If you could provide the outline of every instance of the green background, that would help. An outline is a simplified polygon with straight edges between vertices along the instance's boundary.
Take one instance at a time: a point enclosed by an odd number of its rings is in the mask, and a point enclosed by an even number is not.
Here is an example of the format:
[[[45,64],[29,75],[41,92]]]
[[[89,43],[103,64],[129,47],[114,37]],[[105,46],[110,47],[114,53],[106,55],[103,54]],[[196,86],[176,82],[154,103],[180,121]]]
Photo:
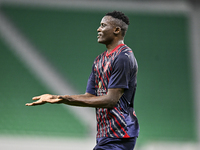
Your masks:
[[[125,43],[132,48],[138,62],[139,67],[138,78],[138,85],[135,100],[135,108],[140,124],[140,134],[138,139],[138,143],[143,143],[149,141],[195,141],[197,140],[194,110],[194,100],[192,90],[191,80],[189,39],[188,32],[188,18],[183,14],[170,15],[166,14],[148,14],[125,11],[129,18],[131,23],[125,38]],[[66,78],[80,93],[84,93],[93,62],[96,56],[106,50],[105,46],[97,43],[97,29],[103,16],[107,13],[103,11],[75,10],[71,9],[51,9],[5,5],[1,7],[2,11],[22,33],[59,72],[63,74]],[[31,96],[39,94],[53,92],[47,90],[24,66],[18,58],[14,57],[2,40],[0,42],[1,53],[0,58],[1,69],[0,74],[1,103],[0,134],[46,135],[51,136],[66,136],[83,137],[87,135],[88,129],[72,112],[60,105],[48,105],[40,107],[27,108],[23,105],[30,100]]]

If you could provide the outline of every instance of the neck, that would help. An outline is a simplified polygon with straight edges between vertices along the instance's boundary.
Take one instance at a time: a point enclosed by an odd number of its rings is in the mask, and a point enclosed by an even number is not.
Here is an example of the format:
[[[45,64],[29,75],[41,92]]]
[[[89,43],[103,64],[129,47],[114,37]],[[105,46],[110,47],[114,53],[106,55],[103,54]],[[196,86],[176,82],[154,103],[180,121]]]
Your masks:
[[[117,41],[117,42],[106,45],[107,51],[109,53],[117,46],[120,44],[124,44],[124,41],[122,40],[121,40]]]

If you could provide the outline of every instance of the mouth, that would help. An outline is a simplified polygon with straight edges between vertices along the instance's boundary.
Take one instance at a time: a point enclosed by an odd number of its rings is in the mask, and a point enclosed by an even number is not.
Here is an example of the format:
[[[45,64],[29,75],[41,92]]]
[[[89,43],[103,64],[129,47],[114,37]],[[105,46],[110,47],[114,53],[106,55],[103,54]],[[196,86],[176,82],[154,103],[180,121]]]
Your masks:
[[[98,33],[97,39],[98,38],[99,38],[103,35],[99,33]]]

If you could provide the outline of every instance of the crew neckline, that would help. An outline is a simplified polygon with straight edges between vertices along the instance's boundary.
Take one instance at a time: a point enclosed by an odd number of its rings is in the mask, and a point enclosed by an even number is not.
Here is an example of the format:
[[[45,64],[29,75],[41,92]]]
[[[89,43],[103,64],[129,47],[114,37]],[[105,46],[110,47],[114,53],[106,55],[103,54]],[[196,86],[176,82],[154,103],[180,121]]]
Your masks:
[[[112,54],[116,51],[117,51],[118,48],[126,44],[121,44],[117,45],[109,54],[107,50],[106,55],[107,57]]]

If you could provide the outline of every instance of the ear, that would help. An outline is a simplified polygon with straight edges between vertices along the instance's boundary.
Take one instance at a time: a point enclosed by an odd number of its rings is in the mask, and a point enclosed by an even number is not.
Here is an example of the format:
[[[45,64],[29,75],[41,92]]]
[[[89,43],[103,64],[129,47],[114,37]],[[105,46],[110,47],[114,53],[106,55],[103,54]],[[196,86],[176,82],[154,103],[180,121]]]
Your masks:
[[[121,27],[117,26],[116,26],[114,30],[114,34],[119,34],[121,31]]]

